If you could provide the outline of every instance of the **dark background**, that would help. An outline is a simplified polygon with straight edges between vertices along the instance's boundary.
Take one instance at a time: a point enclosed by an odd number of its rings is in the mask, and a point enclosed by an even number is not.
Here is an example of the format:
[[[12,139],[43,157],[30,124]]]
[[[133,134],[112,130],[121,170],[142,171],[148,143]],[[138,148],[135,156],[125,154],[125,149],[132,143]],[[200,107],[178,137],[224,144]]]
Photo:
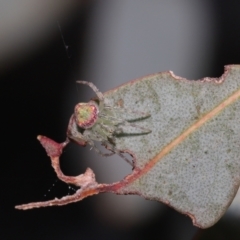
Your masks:
[[[75,80],[80,79],[88,80],[86,74],[89,62],[86,64],[88,44],[90,36],[88,32],[91,19],[98,5],[96,1],[90,1],[80,8],[71,11],[71,16],[59,21],[62,32],[60,32],[57,23],[52,38],[40,48],[36,50],[29,56],[21,60],[7,63],[0,73],[1,84],[0,91],[1,127],[2,150],[0,175],[1,181],[0,216],[0,239],[197,239],[240,239],[239,217],[226,217],[221,220],[213,227],[205,230],[200,230],[193,226],[190,219],[167,207],[156,209],[155,214],[144,223],[121,227],[117,224],[113,225],[100,217],[93,207],[102,196],[94,196],[77,203],[61,207],[53,207],[23,211],[15,210],[14,206],[20,204],[36,201],[45,200],[68,194],[71,190],[64,183],[56,182],[56,176],[44,151],[36,139],[37,134],[46,135],[59,142],[64,141],[67,124],[74,106],[79,100],[80,90],[76,88]],[[214,48],[209,49],[212,55],[212,59],[207,68],[203,69],[200,76],[194,76],[195,78],[207,76],[216,78],[222,74],[224,64],[240,64],[240,2],[220,1],[212,1],[215,26],[213,38]],[[67,162],[70,158],[72,149],[79,148],[71,145],[66,151],[62,163],[63,171],[67,174],[79,174],[83,172],[88,163],[76,170],[69,168]],[[74,89],[71,98],[71,104],[67,99],[66,92],[69,88]],[[107,215],[108,211],[107,205],[102,211]],[[70,46],[66,52],[66,45]],[[50,193],[44,196],[51,189]],[[67,107],[72,104],[72,108]],[[65,46],[63,42],[64,36]]]

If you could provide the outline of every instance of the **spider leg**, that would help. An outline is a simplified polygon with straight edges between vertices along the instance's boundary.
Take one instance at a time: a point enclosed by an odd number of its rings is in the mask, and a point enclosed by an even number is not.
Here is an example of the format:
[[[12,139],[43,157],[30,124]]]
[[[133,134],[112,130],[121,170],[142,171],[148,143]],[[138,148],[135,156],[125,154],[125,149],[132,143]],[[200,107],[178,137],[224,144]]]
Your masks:
[[[111,151],[119,156],[129,164],[133,167],[133,165],[132,161],[127,158],[124,156],[122,151],[116,148],[113,144],[109,144],[109,142],[104,142],[106,143],[102,143],[103,146],[110,151]],[[111,142],[116,142],[112,139],[113,141]]]
[[[132,166],[133,166],[133,165],[132,161],[125,157],[122,152],[118,149],[116,147],[112,146],[111,149],[108,150],[112,151],[118,155],[129,164]]]
[[[133,165],[132,161],[125,157],[120,151],[116,151],[116,155],[117,154],[129,164],[133,167]],[[117,150],[116,148],[115,150]]]
[[[120,124],[125,124],[123,125],[134,127],[140,129],[144,131],[144,133],[149,133],[153,131],[151,130],[146,128],[138,125],[138,124],[133,123],[126,121],[124,121]],[[122,131],[121,128],[120,130]]]
[[[135,119],[143,118],[147,118],[151,116],[152,115],[148,112],[145,112],[137,111],[127,108],[115,106],[106,106],[104,107],[110,110],[113,109],[123,113],[124,115],[127,112],[134,114]]]
[[[114,152],[108,153],[104,153],[97,148],[94,143],[94,141],[93,141],[89,139],[88,138],[88,143],[90,146],[90,150],[93,149],[101,156],[106,157],[114,155]]]
[[[109,132],[108,137],[112,137],[112,135],[115,131],[116,127],[117,124],[115,124],[111,126],[107,125],[103,123],[99,123],[100,127],[104,129],[108,134]]]
[[[122,152],[115,147],[113,146],[115,145],[111,144],[107,141],[102,142],[102,145],[108,150],[112,152],[108,153],[104,153],[102,152],[95,146],[94,141],[90,140],[88,140],[88,144],[92,147],[90,148],[94,149],[100,156],[107,157],[111,156],[115,154],[119,155],[119,156],[132,166],[133,166],[132,162],[122,154]]]
[[[92,87],[92,89],[96,94],[99,99],[99,100],[103,101],[104,98],[103,95],[99,90],[92,82],[82,81],[76,81],[77,83],[82,84],[88,85],[91,89]]]
[[[134,127],[140,129],[145,133],[149,133],[153,131],[151,130],[146,128],[138,125],[138,124],[133,123],[128,121],[124,119],[113,117],[114,116],[101,115],[101,117],[102,117],[106,119],[107,119],[111,118],[113,125],[117,128],[113,130],[115,131],[114,132],[118,134],[123,132],[122,128],[116,125],[122,125]],[[101,127],[108,131],[109,131],[109,126],[102,124],[101,123]]]
[[[67,131],[67,137],[77,143],[82,146],[86,146],[88,139],[84,136],[78,131],[76,122],[73,114],[70,119]]]
[[[106,153],[101,152],[95,145],[93,146],[91,146],[99,155],[103,157],[107,157],[111,156],[115,154],[114,152]]]

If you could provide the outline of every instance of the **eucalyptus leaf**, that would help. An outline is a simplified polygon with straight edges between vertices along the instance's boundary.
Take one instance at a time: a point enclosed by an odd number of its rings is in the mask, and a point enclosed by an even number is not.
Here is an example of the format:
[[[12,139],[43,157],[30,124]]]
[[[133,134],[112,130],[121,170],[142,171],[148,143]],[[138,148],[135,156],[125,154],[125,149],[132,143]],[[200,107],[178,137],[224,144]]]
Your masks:
[[[174,76],[172,72],[158,73],[129,83],[105,94],[109,101],[116,102],[122,99],[126,108],[133,108],[143,112],[147,108],[152,117],[143,121],[151,126],[153,133],[139,137],[119,138],[117,142],[118,148],[133,153],[136,160],[136,168],[127,183],[117,189],[116,193],[127,194],[132,193],[141,195],[149,199],[161,201],[181,212],[187,214],[192,218],[194,225],[204,228],[211,226],[223,215],[232,201],[239,187],[240,173],[240,148],[239,144],[240,136],[240,126],[239,122],[240,116],[240,66],[228,66],[223,76],[219,79],[206,78],[198,81],[191,81]]]
[[[192,81],[175,76],[172,72],[158,73],[129,82],[104,94],[104,101],[113,108],[121,103],[121,107],[130,111],[148,112],[150,117],[138,120],[136,124],[142,128],[152,130],[146,134],[139,134],[119,135],[115,140],[115,147],[121,152],[129,152],[133,157],[133,172],[121,181],[113,184],[97,184],[93,172],[87,170],[88,178],[84,184],[77,184],[82,187],[66,202],[66,197],[42,203],[34,203],[16,206],[20,209],[54,205],[62,205],[80,200],[88,196],[102,192],[113,192],[119,194],[135,194],[140,195],[147,199],[161,201],[172,207],[178,211],[191,217],[194,225],[203,228],[209,227],[216,223],[225,212],[232,201],[239,187],[240,181],[240,148],[239,144],[240,136],[240,128],[239,124],[240,114],[240,65],[225,66],[225,73],[219,78],[206,78],[196,81]],[[47,150],[52,162],[56,160],[56,156],[51,153],[65,146],[64,144],[58,144],[46,138],[42,138],[41,142]],[[59,169],[54,167],[60,179],[76,184],[76,177],[64,177],[59,173]],[[131,126],[125,126],[125,131],[131,130]],[[81,180],[86,179],[83,173]],[[127,111],[124,117],[128,117]]]

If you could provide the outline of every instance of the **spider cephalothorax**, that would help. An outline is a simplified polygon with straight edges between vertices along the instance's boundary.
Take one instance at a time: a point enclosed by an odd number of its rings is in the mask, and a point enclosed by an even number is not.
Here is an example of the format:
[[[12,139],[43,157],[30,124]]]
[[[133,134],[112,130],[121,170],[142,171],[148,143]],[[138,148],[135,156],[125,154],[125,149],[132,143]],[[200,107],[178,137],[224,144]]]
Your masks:
[[[130,110],[116,106],[110,106],[106,103],[103,95],[97,88],[94,84],[89,82],[83,81],[78,81],[76,83],[85,84],[92,88],[96,94],[98,99],[94,102],[93,100],[87,103],[79,103],[75,106],[74,113],[71,118],[69,124],[68,128],[67,133],[68,138],[81,145],[84,146],[88,144],[97,151],[100,155],[104,156],[108,156],[113,155],[115,152],[129,162],[122,154],[121,151],[116,148],[115,143],[115,139],[117,135],[123,133],[122,126],[130,126],[141,130],[144,134],[151,132],[151,130],[141,127],[137,125],[126,120],[123,115]],[[103,153],[98,149],[94,146],[94,141],[98,141],[108,149],[112,153]],[[138,115],[138,118],[146,118],[151,116],[147,113],[129,111],[135,115]]]

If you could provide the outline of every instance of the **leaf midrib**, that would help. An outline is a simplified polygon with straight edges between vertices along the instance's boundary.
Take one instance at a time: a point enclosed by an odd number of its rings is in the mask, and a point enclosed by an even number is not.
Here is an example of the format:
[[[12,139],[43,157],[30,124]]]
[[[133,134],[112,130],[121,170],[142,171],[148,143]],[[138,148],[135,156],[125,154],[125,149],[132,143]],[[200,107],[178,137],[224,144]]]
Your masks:
[[[115,191],[134,181],[139,178],[143,175],[147,173],[150,169],[173,149],[186,139],[187,137],[202,126],[208,121],[217,115],[228,106],[232,104],[236,101],[237,101],[240,96],[240,89],[238,89],[238,90],[210,111],[204,115],[188,128],[177,137],[174,139],[167,145],[153,158],[141,169],[135,169],[132,174],[128,176],[122,181],[116,183],[108,187]]]

